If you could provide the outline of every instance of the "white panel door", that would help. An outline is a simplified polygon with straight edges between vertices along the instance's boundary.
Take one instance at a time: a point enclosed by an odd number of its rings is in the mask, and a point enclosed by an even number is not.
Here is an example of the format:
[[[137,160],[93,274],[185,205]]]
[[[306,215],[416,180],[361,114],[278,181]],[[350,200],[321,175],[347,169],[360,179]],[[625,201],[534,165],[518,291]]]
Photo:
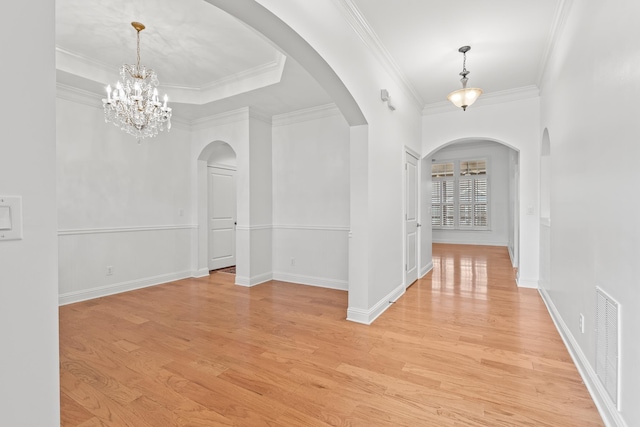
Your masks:
[[[209,271],[235,265],[235,246],[236,196],[235,171],[213,167],[209,167],[208,192],[208,208],[209,246],[208,263]]]
[[[418,235],[417,230],[419,226],[418,219],[418,159],[407,152],[405,167],[406,171],[405,176],[406,182],[405,186],[406,192],[405,203],[406,223],[405,228],[406,232],[405,271],[405,284],[407,287],[417,280],[418,276]]]

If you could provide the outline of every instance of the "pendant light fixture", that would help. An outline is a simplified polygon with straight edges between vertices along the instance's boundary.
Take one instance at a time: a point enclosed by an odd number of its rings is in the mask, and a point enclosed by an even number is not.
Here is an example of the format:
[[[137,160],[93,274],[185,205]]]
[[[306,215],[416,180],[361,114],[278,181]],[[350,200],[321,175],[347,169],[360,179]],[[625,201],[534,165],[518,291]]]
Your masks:
[[[137,32],[137,61],[135,65],[124,64],[120,70],[120,79],[113,90],[110,85],[106,88],[107,98],[102,100],[105,114],[105,122],[111,122],[122,130],[136,137],[139,143],[142,138],[156,136],[159,131],[169,130],[171,126],[172,109],[167,106],[167,95],[165,94],[162,103],[158,98],[158,78],[154,71],[140,64],[140,32],[145,29],[144,25],[138,22],[132,22],[131,24]]]
[[[470,46],[463,46],[458,49],[459,52],[463,53],[463,70],[459,73],[462,77],[461,82],[463,88],[452,92],[446,98],[453,103],[456,107],[460,107],[465,111],[468,106],[472,105],[483,92],[482,89],[476,88],[467,88],[467,84],[468,80],[467,75],[471,73],[466,70],[466,53],[470,50]]]

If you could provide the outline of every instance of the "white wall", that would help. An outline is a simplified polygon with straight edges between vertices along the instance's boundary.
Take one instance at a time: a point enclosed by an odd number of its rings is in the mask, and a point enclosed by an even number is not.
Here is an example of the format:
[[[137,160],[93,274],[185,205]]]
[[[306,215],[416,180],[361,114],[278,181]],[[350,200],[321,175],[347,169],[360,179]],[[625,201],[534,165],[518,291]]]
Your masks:
[[[349,187],[349,126],[339,111],[334,107],[320,110],[318,114],[301,120],[288,120],[286,116],[274,119],[273,138],[273,273],[275,279],[346,290],[348,286],[348,241],[350,196]]]
[[[191,276],[191,236],[193,227],[191,217],[190,157],[189,130],[178,125],[154,138],[142,140],[139,145],[135,138],[104,122],[104,115],[99,98],[63,87],[59,87],[56,111],[58,229],[60,258],[59,268],[60,302],[67,303]],[[113,274],[106,274],[109,266]]]
[[[538,207],[539,203],[539,177],[540,111],[539,98],[535,97],[497,104],[484,103],[481,97],[471,108],[464,112],[460,110],[430,113],[423,116],[422,153],[426,155],[453,141],[472,139],[482,139],[499,141],[519,151],[519,182],[520,212],[519,216],[520,258],[518,285],[528,287],[538,287],[539,231]]]
[[[23,213],[23,240],[0,241],[0,335],[3,341],[0,356],[0,416],[2,425],[17,427],[59,427],[58,313],[57,308],[57,264],[55,164],[55,114],[54,3],[49,1],[6,3],[0,18],[0,37],[4,40],[2,52],[4,65],[0,72],[3,82],[3,99],[11,106],[3,111],[2,129],[3,135],[0,147],[0,196],[21,196]],[[28,36],[24,36],[27,21],[29,25]]]
[[[380,53],[366,29],[337,2],[316,2],[294,3],[283,0],[270,0],[226,2],[217,0],[207,0],[248,23],[280,46],[285,52],[308,70],[325,88],[332,97],[351,126],[350,177],[351,195],[350,212],[351,235],[349,242],[349,302],[348,319],[368,324],[404,292],[403,171],[405,145],[420,154],[420,112],[418,104]],[[390,111],[380,99],[380,89],[387,89],[394,100],[396,111]],[[327,32],[326,22],[331,22],[331,31]],[[352,109],[354,99],[357,104],[356,113]]]
[[[542,87],[542,129],[548,128],[551,157],[551,281],[543,292],[590,388],[594,391],[597,403],[603,408],[609,425],[639,426],[640,422],[640,343],[637,330],[640,323],[640,262],[640,226],[637,221],[640,203],[637,193],[637,164],[640,157],[640,130],[638,122],[640,51],[637,44],[637,18],[640,14],[640,2],[629,0],[605,3],[595,0],[573,1],[561,38],[554,47]],[[595,286],[600,286],[621,304],[620,357],[620,411],[609,403],[593,374],[595,357]],[[584,334],[578,330],[578,313],[584,314],[586,325]]]
[[[449,160],[462,160],[487,159],[489,190],[489,230],[454,230],[432,229],[433,242],[443,243],[489,245],[498,246],[507,246],[509,241],[509,206],[511,202],[509,192],[509,152],[513,150],[501,144],[488,141],[479,141],[467,143],[456,143],[439,150],[428,159],[430,164],[433,158],[438,162],[443,162]],[[423,205],[429,204],[430,200],[426,200]]]

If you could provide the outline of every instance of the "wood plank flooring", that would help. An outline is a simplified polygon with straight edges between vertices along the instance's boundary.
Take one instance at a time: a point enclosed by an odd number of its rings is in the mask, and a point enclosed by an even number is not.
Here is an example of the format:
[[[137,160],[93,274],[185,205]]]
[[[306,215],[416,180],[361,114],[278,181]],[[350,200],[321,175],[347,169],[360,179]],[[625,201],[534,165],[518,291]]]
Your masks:
[[[516,288],[506,248],[434,244],[434,268],[369,327],[346,321],[347,292],[272,281],[249,289],[233,285],[234,275],[214,272],[210,277],[186,280],[60,307],[61,421],[62,427],[119,426],[146,427],[179,426],[551,426],[603,426],[601,419],[536,290]]]

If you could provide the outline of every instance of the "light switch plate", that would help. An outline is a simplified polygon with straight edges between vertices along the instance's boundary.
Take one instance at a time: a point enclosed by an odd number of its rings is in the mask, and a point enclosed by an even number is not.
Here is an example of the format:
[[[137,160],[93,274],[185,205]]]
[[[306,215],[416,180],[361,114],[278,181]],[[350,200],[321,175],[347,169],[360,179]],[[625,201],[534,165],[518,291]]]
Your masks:
[[[12,228],[11,215],[11,209],[7,206],[0,206],[0,231],[9,230],[13,229]]]
[[[23,238],[22,233],[22,200],[20,196],[0,196],[0,242],[7,240],[20,240]]]

